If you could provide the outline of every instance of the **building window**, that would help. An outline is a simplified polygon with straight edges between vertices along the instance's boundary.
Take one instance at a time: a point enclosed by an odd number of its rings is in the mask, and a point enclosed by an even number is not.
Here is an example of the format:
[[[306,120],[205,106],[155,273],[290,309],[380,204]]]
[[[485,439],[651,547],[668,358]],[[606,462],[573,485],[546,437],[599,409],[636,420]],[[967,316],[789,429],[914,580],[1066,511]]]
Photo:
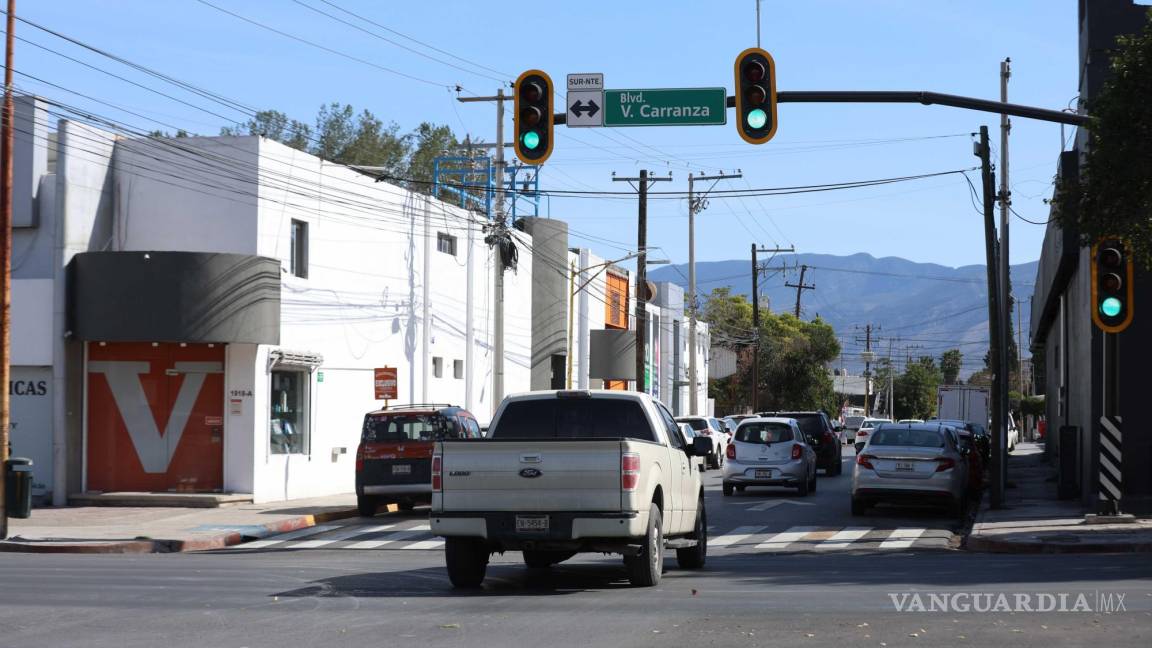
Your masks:
[[[437,251],[455,256],[457,253],[457,237],[442,232],[438,232],[437,237]]]
[[[308,278],[308,223],[303,221],[291,220],[291,247],[290,270],[292,275],[303,278]]]
[[[310,375],[307,370],[275,370],[271,373],[270,444],[272,454],[309,454],[309,393]]]
[[[455,379],[463,379],[464,375],[464,364],[463,360],[457,360],[459,359],[453,361],[453,374]]]
[[[443,357],[432,357],[433,372],[433,376],[437,378],[443,377]]]

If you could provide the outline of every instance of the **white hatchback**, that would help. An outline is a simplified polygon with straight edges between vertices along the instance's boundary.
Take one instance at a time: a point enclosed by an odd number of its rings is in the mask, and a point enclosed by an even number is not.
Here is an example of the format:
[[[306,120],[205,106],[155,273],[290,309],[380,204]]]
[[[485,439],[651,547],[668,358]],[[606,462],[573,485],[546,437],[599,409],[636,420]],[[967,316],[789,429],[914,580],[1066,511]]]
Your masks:
[[[736,489],[742,491],[748,486],[776,486],[795,487],[801,496],[805,496],[816,489],[816,453],[807,442],[795,419],[778,417],[757,417],[742,421],[726,450],[727,462],[723,465],[722,478],[722,488],[724,495],[731,496]]]

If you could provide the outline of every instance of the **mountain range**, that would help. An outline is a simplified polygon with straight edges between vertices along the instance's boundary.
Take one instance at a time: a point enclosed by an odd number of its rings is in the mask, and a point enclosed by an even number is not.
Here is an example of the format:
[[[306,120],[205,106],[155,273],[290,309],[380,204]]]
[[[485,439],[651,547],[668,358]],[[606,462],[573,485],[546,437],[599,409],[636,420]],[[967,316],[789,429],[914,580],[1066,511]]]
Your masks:
[[[849,256],[814,254],[783,254],[759,260],[762,268],[760,283],[761,298],[773,312],[794,312],[798,290],[784,283],[798,284],[804,265],[803,284],[816,287],[801,293],[801,318],[809,320],[818,316],[834,328],[844,348],[840,365],[856,375],[864,368],[859,354],[866,349],[866,325],[872,325],[872,349],[881,357],[891,352],[898,369],[905,358],[931,355],[938,358],[946,349],[959,348],[963,355],[962,378],[982,368],[988,344],[988,323],[986,273],[984,264],[955,268],[936,264],[915,262],[897,257],[877,258],[863,252]],[[751,259],[696,263],[697,285],[701,305],[713,289],[728,286],[733,294],[751,295]],[[1018,327],[1015,307],[1012,314],[1014,331],[1022,331],[1022,353],[1027,357],[1030,305],[1038,261],[1011,266],[1013,296],[1020,302]],[[687,264],[658,267],[649,272],[650,281],[669,281],[687,287]]]

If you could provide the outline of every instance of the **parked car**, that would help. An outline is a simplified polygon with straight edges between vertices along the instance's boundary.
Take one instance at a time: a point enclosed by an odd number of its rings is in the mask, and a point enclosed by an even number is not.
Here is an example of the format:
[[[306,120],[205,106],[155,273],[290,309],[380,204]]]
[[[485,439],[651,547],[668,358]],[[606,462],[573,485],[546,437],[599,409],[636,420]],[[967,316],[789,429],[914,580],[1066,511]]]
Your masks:
[[[955,428],[960,444],[960,448],[965,451],[969,469],[969,480],[968,487],[969,493],[976,493],[984,487],[984,470],[987,465],[987,460],[980,448],[980,441],[977,432],[978,424],[960,420],[944,420],[934,419],[931,423],[938,423]]]
[[[687,416],[674,419],[679,423],[687,423],[698,435],[706,437],[713,443],[713,450],[706,459],[707,468],[719,468],[723,462],[725,441],[720,434],[712,425],[708,417],[698,416]]]
[[[963,510],[968,490],[968,459],[961,448],[954,428],[937,423],[917,424],[898,424],[887,423],[877,427],[871,435],[862,453],[858,455],[854,469],[851,496],[851,510],[853,515],[863,515],[867,508],[881,501],[938,503],[947,506],[950,514],[959,515]]]
[[[722,493],[726,496],[731,496],[734,490],[744,491],[747,486],[780,486],[796,488],[801,497],[815,491],[817,481],[816,470],[817,456],[801,431],[795,419],[778,417],[748,419],[742,421],[727,451],[728,460],[723,469]]]
[[[856,452],[859,453],[866,443],[868,437],[875,427],[883,423],[892,423],[891,419],[885,418],[866,418],[861,424],[855,435],[854,447]]]
[[[693,440],[699,436],[688,423],[678,423],[678,427],[687,445],[690,446],[694,444]],[[705,458],[699,457],[693,457],[692,461],[699,472],[704,472],[708,469]]]
[[[707,520],[701,472],[690,468],[695,457],[707,456],[713,448],[710,440],[698,437],[688,446],[671,414],[660,402],[638,391],[532,391],[506,397],[495,413],[488,439],[473,441],[443,440],[437,443],[431,474],[433,497],[430,524],[433,534],[445,537],[445,557],[449,579],[457,587],[477,587],[483,582],[491,553],[521,551],[529,568],[546,568],[581,552],[622,553],[630,582],[636,586],[655,586],[662,578],[664,549],[676,549],[681,568],[702,568],[707,558]]]
[[[760,416],[787,418],[795,419],[801,430],[807,437],[806,441],[815,451],[817,455],[817,467],[825,470],[827,475],[834,476],[842,473],[842,445],[838,442],[838,437],[828,416],[823,411],[807,412],[791,412],[781,411],[760,413]]]
[[[720,419],[713,417],[709,417],[708,420],[713,430],[721,435],[722,446],[724,447],[731,442],[734,429],[730,430],[725,422]]]
[[[431,503],[431,464],[435,442],[441,439],[476,439],[482,436],[480,427],[474,416],[464,408],[448,405],[400,405],[370,412],[365,415],[355,461],[355,488],[358,512],[363,516],[374,516],[381,503],[395,502],[401,510],[411,510],[415,505]]]

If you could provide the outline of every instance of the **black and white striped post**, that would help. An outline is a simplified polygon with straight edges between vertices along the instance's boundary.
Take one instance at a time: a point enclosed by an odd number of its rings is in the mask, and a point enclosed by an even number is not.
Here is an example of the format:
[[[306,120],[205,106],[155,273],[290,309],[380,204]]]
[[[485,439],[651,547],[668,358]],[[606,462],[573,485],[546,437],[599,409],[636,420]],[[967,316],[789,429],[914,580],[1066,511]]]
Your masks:
[[[1122,490],[1123,448],[1121,426],[1122,420],[1120,416],[1111,416],[1106,414],[1100,418],[1098,482],[1099,490],[1099,513],[1107,515],[1114,515],[1118,513]]]

